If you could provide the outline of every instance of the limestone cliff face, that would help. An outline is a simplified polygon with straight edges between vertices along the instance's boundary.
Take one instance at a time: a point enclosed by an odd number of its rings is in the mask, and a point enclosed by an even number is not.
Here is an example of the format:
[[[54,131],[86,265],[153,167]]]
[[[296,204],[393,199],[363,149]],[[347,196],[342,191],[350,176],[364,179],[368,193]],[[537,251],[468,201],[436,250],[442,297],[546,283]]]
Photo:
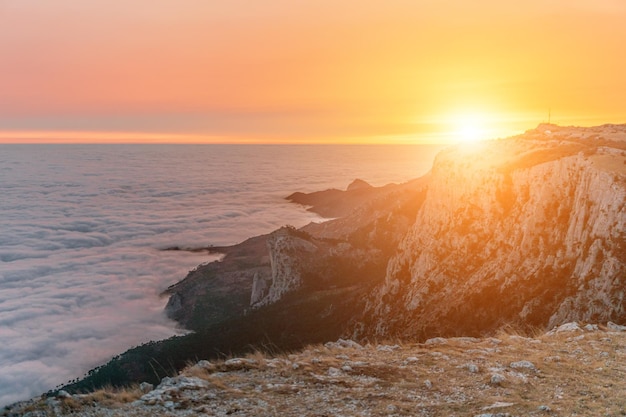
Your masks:
[[[434,164],[425,201],[397,251],[388,264],[385,281],[370,297],[366,310],[367,334],[390,336],[429,335],[435,333],[479,333],[507,324],[551,326],[571,320],[593,321],[626,319],[626,226],[626,156],[626,126],[607,126],[586,129],[541,126],[519,137],[454,148],[440,154]]]
[[[274,303],[287,293],[296,289],[302,284],[302,272],[305,266],[303,260],[311,257],[319,249],[310,241],[298,236],[298,232],[287,227],[283,227],[269,235],[267,242],[271,271],[271,276],[254,275],[250,304],[253,308]]]

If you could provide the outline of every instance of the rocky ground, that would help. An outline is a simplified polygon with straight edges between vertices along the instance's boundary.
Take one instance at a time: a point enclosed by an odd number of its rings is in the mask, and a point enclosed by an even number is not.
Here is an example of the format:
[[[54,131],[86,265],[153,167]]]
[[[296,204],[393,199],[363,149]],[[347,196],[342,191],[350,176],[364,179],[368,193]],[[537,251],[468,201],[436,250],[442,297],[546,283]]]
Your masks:
[[[311,347],[292,354],[268,356],[259,353],[241,358],[232,358],[214,362],[202,361],[188,367],[178,376],[163,379],[157,387],[146,384],[123,391],[103,390],[83,395],[70,395],[61,391],[56,397],[36,399],[11,406],[0,413],[4,416],[314,416],[611,416],[626,415],[626,327],[609,323],[603,326],[570,323],[532,338],[509,332],[486,338],[434,338],[421,344],[395,343],[361,345],[348,339]]]

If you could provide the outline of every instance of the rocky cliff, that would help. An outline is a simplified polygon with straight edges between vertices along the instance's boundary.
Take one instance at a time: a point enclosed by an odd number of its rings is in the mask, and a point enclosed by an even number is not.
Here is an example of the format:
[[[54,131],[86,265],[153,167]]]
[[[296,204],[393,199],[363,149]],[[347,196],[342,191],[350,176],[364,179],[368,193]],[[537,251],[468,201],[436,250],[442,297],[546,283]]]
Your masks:
[[[593,128],[564,128],[551,125],[542,125],[518,137],[455,147],[443,152],[435,160],[424,203],[388,265],[385,280],[369,297],[365,315],[355,330],[355,334],[382,336],[430,336],[436,333],[478,334],[488,332],[504,325],[541,326],[549,327],[568,321],[626,320],[626,231],[626,126],[609,125]]]
[[[263,276],[258,273],[254,275],[250,306],[257,307],[274,303],[287,293],[296,289],[302,285],[302,274],[307,265],[320,249],[306,236],[299,236],[295,231],[288,228],[281,228],[269,236],[267,244],[270,262],[271,275]]]
[[[388,259],[396,248],[407,227],[411,224],[423,199],[428,177],[401,184],[390,184],[383,187],[374,187],[361,180],[356,180],[344,191],[334,189],[306,194],[297,192],[286,198],[294,202],[310,206],[313,211],[340,217],[321,223],[312,223],[298,230],[290,226],[283,227],[269,234],[252,238],[233,246],[207,248],[211,252],[223,254],[222,259],[196,268],[183,280],[167,289],[164,293],[170,297],[166,309],[167,315],[189,329],[200,330],[233,317],[245,315],[248,311],[275,303],[293,292],[300,291],[300,297],[319,297],[319,292],[344,288],[359,293],[382,280]]]

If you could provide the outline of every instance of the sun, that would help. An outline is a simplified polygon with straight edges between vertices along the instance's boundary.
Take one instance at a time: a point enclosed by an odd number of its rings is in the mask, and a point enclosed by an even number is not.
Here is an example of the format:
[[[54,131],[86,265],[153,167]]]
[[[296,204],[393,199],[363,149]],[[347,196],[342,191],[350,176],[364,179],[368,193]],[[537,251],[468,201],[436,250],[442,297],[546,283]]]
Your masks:
[[[439,143],[451,145],[460,144],[471,145],[506,137],[521,133],[516,125],[521,120],[519,116],[488,108],[471,107],[446,111],[420,120],[420,123],[431,123],[433,127],[433,136]]]
[[[456,141],[464,143],[473,143],[487,139],[487,125],[485,116],[478,114],[464,114],[466,115],[454,116],[452,123],[454,126],[454,134]]]

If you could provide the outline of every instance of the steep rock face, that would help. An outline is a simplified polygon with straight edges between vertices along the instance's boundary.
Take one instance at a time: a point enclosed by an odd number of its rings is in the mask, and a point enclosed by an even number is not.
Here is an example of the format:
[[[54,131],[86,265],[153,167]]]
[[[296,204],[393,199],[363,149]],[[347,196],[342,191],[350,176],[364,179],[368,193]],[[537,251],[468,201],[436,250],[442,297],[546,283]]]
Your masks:
[[[269,235],[267,242],[271,271],[270,277],[257,274],[254,277],[250,304],[253,308],[277,302],[285,294],[298,288],[302,283],[302,272],[306,266],[302,261],[311,257],[319,248],[310,241],[298,236],[298,232],[287,227],[283,227]]]
[[[177,321],[186,328],[197,331],[229,318],[240,315],[249,307],[250,295],[254,282],[254,277],[261,277],[270,276],[271,272],[270,262],[267,250],[268,234],[252,238],[233,246],[211,248],[211,251],[224,255],[221,260],[202,265],[189,272],[186,278],[168,288],[164,293],[170,297],[165,309],[167,316]]]
[[[289,227],[284,227],[270,234],[267,241],[271,270],[271,274],[258,273],[254,276],[250,304],[254,308],[275,303],[287,294],[305,286],[316,291],[346,286],[358,276],[358,281],[365,288],[373,282],[381,279],[383,270],[391,254],[397,246],[403,233],[410,224],[423,200],[428,176],[402,184],[392,184],[382,187],[374,187],[360,180],[352,182],[347,190],[362,192],[357,195],[345,192],[340,206],[342,210],[350,207],[350,215],[321,223],[311,223],[299,230]],[[335,195],[336,189],[308,194],[301,194],[301,198],[316,206],[319,201],[326,201],[328,195]]]
[[[624,294],[626,287],[626,182],[624,141],[626,130],[623,126],[608,126],[592,129],[576,129],[541,126],[520,137],[451,149],[440,154],[435,162],[426,198],[413,224],[388,265],[385,281],[369,298],[360,335],[428,336],[437,333],[482,333],[506,324],[549,326],[573,320],[591,321],[606,320],[623,321],[626,317]]]

